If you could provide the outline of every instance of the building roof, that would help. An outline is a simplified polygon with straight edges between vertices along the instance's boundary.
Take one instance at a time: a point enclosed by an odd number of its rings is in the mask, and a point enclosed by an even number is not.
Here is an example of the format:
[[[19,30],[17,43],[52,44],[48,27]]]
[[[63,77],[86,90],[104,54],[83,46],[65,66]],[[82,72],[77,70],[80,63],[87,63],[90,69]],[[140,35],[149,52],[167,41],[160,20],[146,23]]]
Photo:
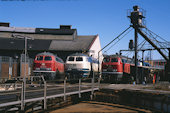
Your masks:
[[[24,50],[24,39],[14,39],[11,34],[15,34],[28,37],[31,37],[35,40],[28,40],[28,50],[41,50],[45,51],[49,50],[56,51],[88,51],[94,42],[97,37],[97,35],[87,36],[77,36],[77,30],[75,29],[71,29],[71,27],[69,26],[60,26],[60,29],[56,29],[40,28],[25,28],[7,27],[1,27],[0,25],[0,50]]]
[[[71,41],[59,40],[54,40],[52,41],[50,46],[49,49],[52,50],[64,50],[71,51],[76,50],[80,51],[78,50],[84,51],[89,50],[91,45],[96,38],[96,35],[92,36],[79,36],[75,39]]]
[[[28,50],[45,50],[68,51],[85,51],[89,50],[91,45],[96,38],[96,35],[92,36],[79,36],[74,40],[68,40],[70,41],[62,40],[46,40],[40,39],[28,40]],[[23,50],[24,48],[24,40],[22,39],[3,38],[0,38],[0,49],[3,50]]]
[[[0,26],[0,31],[2,32],[6,32],[21,33],[28,33],[32,34],[30,33],[35,34],[46,34],[61,35],[74,35],[72,34],[77,33],[77,30],[75,29],[71,29],[71,26],[68,26],[60,25],[60,28],[59,29],[49,28],[35,28],[19,27],[12,27]]]

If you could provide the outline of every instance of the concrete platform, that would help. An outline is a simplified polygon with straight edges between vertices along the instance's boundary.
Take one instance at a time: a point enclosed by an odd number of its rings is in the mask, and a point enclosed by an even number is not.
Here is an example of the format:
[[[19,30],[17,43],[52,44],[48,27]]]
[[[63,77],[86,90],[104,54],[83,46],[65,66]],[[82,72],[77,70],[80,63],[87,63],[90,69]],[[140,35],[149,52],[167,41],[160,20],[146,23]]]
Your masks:
[[[169,113],[170,111],[170,83],[166,82],[161,82],[157,84],[151,84],[143,85],[139,84],[135,85],[131,84],[101,84],[100,87],[100,92],[97,93],[96,96],[97,101],[110,102],[127,105],[130,105],[138,107],[145,108],[149,109],[155,112],[165,112]]]
[[[100,85],[100,89],[106,89],[121,90],[126,90],[137,91],[149,93],[162,94],[166,94],[170,95],[170,83],[166,82],[161,82],[163,83],[153,84],[145,84],[147,85],[138,84],[132,85],[134,84],[102,84]]]

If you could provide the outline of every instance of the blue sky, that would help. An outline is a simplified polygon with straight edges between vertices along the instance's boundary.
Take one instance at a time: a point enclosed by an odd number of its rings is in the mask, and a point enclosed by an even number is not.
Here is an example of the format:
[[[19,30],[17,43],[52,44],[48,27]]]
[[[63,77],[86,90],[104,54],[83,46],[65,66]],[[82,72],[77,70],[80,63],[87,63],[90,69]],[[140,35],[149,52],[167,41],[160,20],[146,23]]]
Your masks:
[[[170,30],[168,29],[170,25],[170,0],[24,0],[26,1],[18,0],[0,0],[0,22],[10,22],[10,25],[16,27],[31,27],[35,28],[38,27],[43,28],[41,27],[50,28],[59,28],[59,25],[72,25],[72,28],[77,28],[78,32],[78,35],[94,35],[99,34],[100,39],[102,47],[103,47],[107,44],[113,39],[117,36],[130,25],[130,21],[127,17],[127,10],[132,9],[134,5],[138,5],[146,11],[146,24],[148,28],[165,39],[170,41]],[[128,43],[130,39],[134,39],[133,33],[134,34],[133,30],[116,45],[111,48],[107,53],[109,54],[113,54],[117,52],[121,49],[128,49]],[[142,40],[142,37],[139,37],[139,40]],[[157,56],[156,59],[162,56]]]

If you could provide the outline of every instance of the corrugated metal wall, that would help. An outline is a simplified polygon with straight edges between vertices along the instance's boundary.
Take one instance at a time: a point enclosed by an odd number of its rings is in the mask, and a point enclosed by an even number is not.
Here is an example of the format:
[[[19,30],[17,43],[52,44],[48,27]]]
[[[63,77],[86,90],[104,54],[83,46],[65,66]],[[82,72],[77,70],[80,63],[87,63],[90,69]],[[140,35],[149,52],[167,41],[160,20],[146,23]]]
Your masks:
[[[26,62],[25,64],[25,59],[24,54],[21,54],[20,61],[20,77],[24,77],[25,73],[25,65],[26,67],[26,77],[30,76],[32,73],[33,59],[31,59],[28,57],[26,58]]]
[[[12,57],[4,56],[0,56],[0,78],[8,78],[23,77],[25,73],[24,74],[25,68],[26,65],[26,75],[28,76],[32,74],[32,68],[33,60],[29,58],[28,57],[25,65],[24,55],[22,53],[20,60],[17,61],[17,59],[13,59]]]

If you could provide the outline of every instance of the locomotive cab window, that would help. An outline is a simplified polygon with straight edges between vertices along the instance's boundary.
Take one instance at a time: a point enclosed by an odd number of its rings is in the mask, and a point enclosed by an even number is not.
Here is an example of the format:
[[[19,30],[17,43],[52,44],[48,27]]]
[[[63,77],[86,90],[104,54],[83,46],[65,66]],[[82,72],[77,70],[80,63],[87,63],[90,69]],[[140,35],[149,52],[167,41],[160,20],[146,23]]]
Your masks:
[[[68,61],[74,61],[74,57],[69,57]]]
[[[118,59],[117,58],[113,58],[112,57],[111,62],[118,62]]]
[[[64,63],[63,60],[59,59],[60,58],[56,57],[56,61],[62,63]]]
[[[127,61],[127,63],[131,63],[132,62],[129,58]]]
[[[43,60],[43,56],[37,56],[36,60],[39,61]]]
[[[45,56],[45,61],[51,61],[52,60],[51,56]]]
[[[76,61],[83,61],[83,58],[81,57],[76,57]]]
[[[122,59],[122,63],[127,63],[127,60],[126,59]]]
[[[110,62],[110,58],[104,58],[104,60],[102,61],[106,62]]]
[[[58,58],[56,56],[56,61],[59,62],[60,62]]]

